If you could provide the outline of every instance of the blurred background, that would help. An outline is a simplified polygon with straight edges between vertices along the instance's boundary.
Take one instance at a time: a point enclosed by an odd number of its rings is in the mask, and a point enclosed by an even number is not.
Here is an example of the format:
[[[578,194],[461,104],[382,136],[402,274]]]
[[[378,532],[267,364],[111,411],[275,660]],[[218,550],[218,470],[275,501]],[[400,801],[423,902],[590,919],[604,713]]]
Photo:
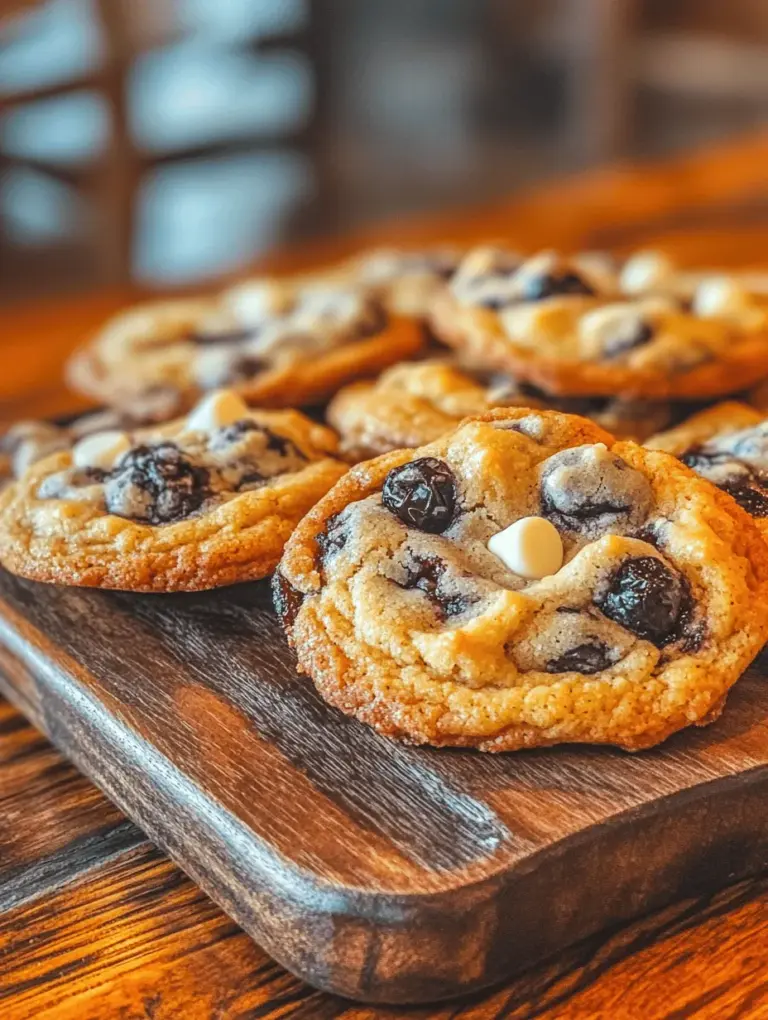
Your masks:
[[[660,155],[732,135],[768,119],[768,0],[46,0],[0,0],[0,302],[129,282],[166,288],[230,274],[279,242],[344,231],[381,218],[482,201],[545,178],[621,157]]]

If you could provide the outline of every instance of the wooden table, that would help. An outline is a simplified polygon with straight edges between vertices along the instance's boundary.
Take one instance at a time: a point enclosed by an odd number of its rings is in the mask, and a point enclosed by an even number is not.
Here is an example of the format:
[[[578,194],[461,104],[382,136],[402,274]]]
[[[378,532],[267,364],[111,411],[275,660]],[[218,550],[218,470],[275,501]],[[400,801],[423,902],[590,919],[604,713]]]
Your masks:
[[[5,1020],[58,1020],[280,1018],[369,1020],[400,1017],[595,1020],[765,1018],[768,1008],[768,877],[738,884],[709,897],[685,901],[630,926],[593,938],[502,988],[472,1002],[415,1010],[358,1007],[308,988],[273,962],[7,704],[0,700],[0,1016]],[[619,250],[660,244],[689,263],[768,265],[768,137],[762,136],[659,167],[607,171],[545,188],[501,206],[469,211],[442,220],[392,226],[339,242],[319,244],[273,258],[277,269],[312,264],[346,253],[358,244],[490,236],[508,238],[525,249],[551,243],[565,247],[610,246]],[[61,367],[66,354],[88,330],[132,295],[109,293],[44,307],[9,310],[0,317],[0,413],[4,416],[58,413],[81,406],[60,384]]]

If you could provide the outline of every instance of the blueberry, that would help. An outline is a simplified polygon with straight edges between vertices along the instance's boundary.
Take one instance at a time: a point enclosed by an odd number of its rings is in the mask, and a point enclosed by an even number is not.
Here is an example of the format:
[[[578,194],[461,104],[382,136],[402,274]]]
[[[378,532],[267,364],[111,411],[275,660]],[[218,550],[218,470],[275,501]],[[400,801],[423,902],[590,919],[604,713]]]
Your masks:
[[[616,357],[647,343],[654,337],[654,331],[650,324],[643,320],[639,319],[627,328],[613,336],[604,344],[603,353],[606,358]]]
[[[650,641],[660,647],[673,638],[679,624],[687,614],[689,598],[684,580],[656,557],[647,556],[625,560],[612,576],[605,591],[594,602],[606,617],[626,628],[641,638]]]
[[[547,663],[546,671],[550,673],[578,672],[584,674],[593,674],[601,671],[614,664],[617,659],[616,654],[603,643],[596,639],[578,645]]]
[[[447,592],[445,582],[446,564],[437,557],[415,556],[407,569],[406,580],[401,586],[406,589],[416,589],[426,594],[441,618],[445,619],[462,614],[477,601],[460,594]]]
[[[338,513],[327,519],[325,527],[316,537],[316,543],[320,551],[320,558],[323,566],[330,557],[341,551],[345,546],[348,539],[348,532]]]
[[[740,479],[722,484],[721,489],[733,497],[736,502],[752,516],[763,518],[768,517],[768,492],[758,479],[755,477],[747,480]]]
[[[188,337],[189,341],[199,346],[207,346],[233,344],[238,344],[243,343],[255,337],[257,331],[253,328],[249,329],[241,328],[218,332],[194,332]]]
[[[107,509],[112,513],[153,524],[163,524],[183,519],[198,510],[208,494],[209,474],[206,468],[195,465],[171,442],[163,442],[155,445],[143,445],[130,450],[120,461],[107,480],[105,490]]]
[[[570,271],[564,271],[532,276],[526,281],[522,295],[523,301],[540,301],[554,296],[569,295],[593,296],[595,292],[577,273]]]
[[[768,517],[768,477],[731,453],[705,449],[701,447],[693,447],[678,457],[682,462],[732,496],[740,506],[754,517]]]
[[[282,456],[291,456],[306,460],[305,456],[290,439],[275,432],[251,418],[244,418],[222,428],[217,435],[217,441],[226,444],[235,442],[248,433],[258,432],[265,436],[266,442],[266,449],[277,453]]]
[[[272,592],[275,609],[284,627],[289,628],[293,625],[303,602],[305,596],[289,582],[280,572],[276,570],[272,580]]]
[[[693,447],[679,455],[678,459],[684,464],[698,473],[703,474],[712,469],[714,466],[732,461],[733,457],[727,454],[716,452],[708,452],[699,447]]]
[[[241,382],[249,379],[257,375],[268,368],[268,364],[264,359],[249,355],[244,354],[234,359],[230,367],[226,380],[221,380],[221,382]]]
[[[377,335],[385,330],[388,324],[388,317],[382,306],[376,303],[371,303],[366,306],[365,313],[358,325],[355,331],[357,337],[362,338]]]
[[[382,495],[383,504],[405,524],[432,533],[442,533],[450,526],[454,518],[457,496],[455,476],[446,463],[433,457],[417,459],[391,470],[385,479]]]

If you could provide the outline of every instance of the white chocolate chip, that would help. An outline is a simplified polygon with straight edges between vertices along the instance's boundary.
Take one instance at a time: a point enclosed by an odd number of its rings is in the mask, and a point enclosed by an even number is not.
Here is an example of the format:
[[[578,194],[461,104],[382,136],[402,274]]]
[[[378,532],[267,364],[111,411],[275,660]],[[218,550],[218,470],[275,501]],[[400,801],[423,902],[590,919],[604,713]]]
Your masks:
[[[695,313],[703,317],[720,318],[739,318],[750,311],[752,306],[749,295],[743,286],[737,281],[725,276],[712,276],[702,281],[696,290],[693,300],[692,308]]]
[[[561,568],[563,560],[563,545],[558,531],[551,522],[542,517],[532,516],[518,520],[502,531],[492,536],[488,543],[488,550],[499,558],[513,572],[527,579],[540,579],[555,573]]]
[[[664,255],[659,252],[648,251],[638,253],[627,260],[622,269],[620,276],[620,287],[623,292],[631,294],[639,294],[650,291],[669,289],[675,270],[673,263]]]
[[[225,305],[243,327],[257,326],[276,315],[284,314],[290,306],[288,290],[283,290],[273,281],[264,279],[247,282],[230,289],[224,296]]]
[[[605,305],[589,312],[582,317],[579,324],[580,350],[583,356],[589,358],[600,358],[614,344],[619,350],[623,341],[629,349],[633,337],[643,325],[641,302],[619,302]]]
[[[210,432],[226,426],[249,416],[248,408],[238,395],[229,390],[218,390],[209,394],[195,407],[187,418],[186,427],[188,431],[201,431]]]
[[[131,445],[128,437],[124,432],[112,430],[98,433],[87,436],[77,442],[72,451],[73,463],[79,468],[96,468],[107,471],[111,470],[120,458],[129,450]]]

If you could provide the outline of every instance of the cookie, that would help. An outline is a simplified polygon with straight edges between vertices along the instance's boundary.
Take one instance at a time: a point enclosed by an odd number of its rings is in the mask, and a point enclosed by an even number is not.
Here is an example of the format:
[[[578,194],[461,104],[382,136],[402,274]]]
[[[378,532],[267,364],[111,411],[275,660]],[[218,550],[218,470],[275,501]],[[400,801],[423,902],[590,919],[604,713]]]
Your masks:
[[[614,744],[630,750],[648,747],[687,725],[708,723],[719,713],[728,690],[764,644],[768,620],[760,604],[768,589],[768,550],[747,514],[734,502],[669,455],[613,438],[591,421],[557,412],[499,409],[470,420],[436,442],[416,450],[400,450],[354,467],[306,517],[289,541],[274,580],[275,602],[300,666],[327,701],[391,737],[415,743],[466,746],[498,751],[575,741]]]
[[[116,317],[68,365],[68,379],[74,388],[116,408],[145,411],[146,404],[160,404],[167,418],[189,408],[205,392],[222,387],[232,388],[248,402],[258,406],[279,407],[320,402],[348,381],[376,372],[419,351],[425,339],[419,324],[391,315],[363,291],[327,282],[260,280],[229,289],[215,301],[182,301],[154,303],[134,308]]]
[[[613,396],[655,400],[701,400],[747,388],[768,374],[768,295],[747,290],[742,282],[725,276],[701,278],[692,297],[678,295],[671,290],[638,289],[628,292],[625,267],[614,266],[609,258],[588,254],[567,258],[548,251],[519,262],[519,257],[481,248],[468,254],[446,289],[435,298],[430,322],[434,335],[480,366],[501,371],[559,395]]]
[[[200,590],[262,577],[272,571],[295,524],[347,470],[334,456],[336,441],[332,433],[295,411],[251,411],[231,392],[212,393],[187,417],[162,426],[129,433],[114,430],[87,435],[73,447],[40,460],[0,495],[0,562],[12,572],[38,581],[136,591]]]
[[[705,288],[703,295],[705,305],[708,295],[716,295],[718,289],[725,288],[736,300],[734,307],[738,313],[742,298],[737,289],[768,297],[768,273],[752,270],[680,267],[664,252],[653,250],[642,250],[633,254],[624,261],[620,268],[619,287],[626,295],[653,294],[663,294],[672,296],[684,302],[693,302],[701,285],[710,281],[715,281],[714,287]]]
[[[768,539],[768,419],[765,414],[748,405],[736,402],[727,402],[715,406],[694,416],[676,428],[650,438],[646,445],[652,449],[663,450],[679,458],[682,462],[732,496],[755,520],[762,534]]]
[[[64,426],[52,422],[33,420],[16,422],[0,436],[0,486],[23,475],[32,464],[54,452],[70,449],[80,439],[93,433],[106,430],[135,428],[148,423],[148,418],[141,419],[106,410],[88,413],[77,418]]]
[[[352,461],[366,459],[398,448],[425,445],[456,426],[462,418],[501,406],[525,406],[542,409],[556,409],[589,417],[617,436],[642,440],[672,423],[678,412],[669,402],[632,401],[619,398],[568,398],[551,396],[532,386],[501,377],[484,381],[444,360],[431,360],[397,365],[383,373],[376,381],[361,381],[344,388],[330,402],[326,414],[329,424],[340,433],[342,454]]]
[[[463,256],[463,251],[457,247],[445,245],[438,247],[420,250],[382,249],[366,252],[347,263],[346,267],[355,283],[381,302],[387,310],[394,314],[411,317],[424,318],[428,316],[434,298],[442,290],[458,268]]]

